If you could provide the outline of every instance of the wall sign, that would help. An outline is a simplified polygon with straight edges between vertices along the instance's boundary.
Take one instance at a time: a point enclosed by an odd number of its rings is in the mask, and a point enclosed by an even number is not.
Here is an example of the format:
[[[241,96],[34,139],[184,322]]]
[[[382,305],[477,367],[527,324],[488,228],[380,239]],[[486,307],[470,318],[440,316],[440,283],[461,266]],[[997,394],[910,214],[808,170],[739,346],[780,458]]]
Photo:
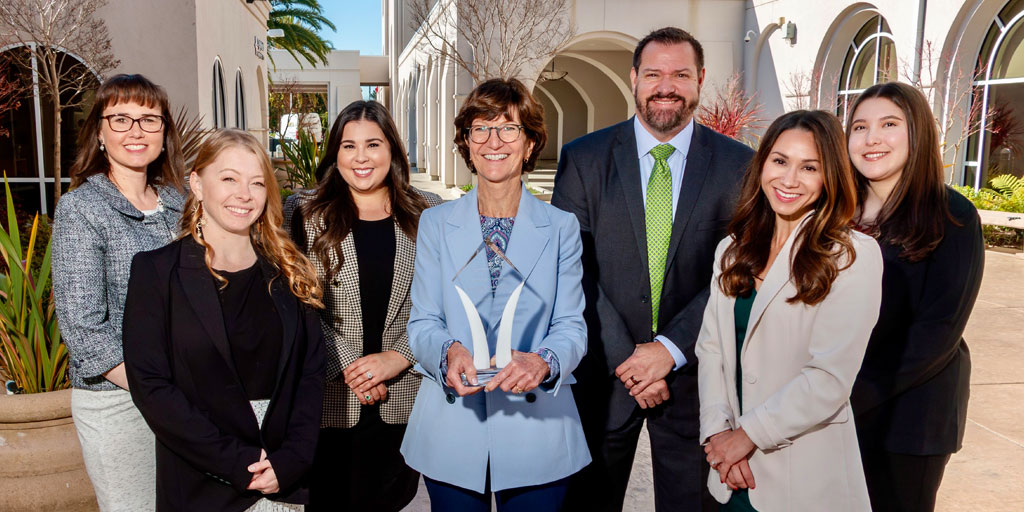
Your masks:
[[[265,44],[263,40],[258,36],[254,36],[254,52],[256,57],[263,61],[264,55]]]

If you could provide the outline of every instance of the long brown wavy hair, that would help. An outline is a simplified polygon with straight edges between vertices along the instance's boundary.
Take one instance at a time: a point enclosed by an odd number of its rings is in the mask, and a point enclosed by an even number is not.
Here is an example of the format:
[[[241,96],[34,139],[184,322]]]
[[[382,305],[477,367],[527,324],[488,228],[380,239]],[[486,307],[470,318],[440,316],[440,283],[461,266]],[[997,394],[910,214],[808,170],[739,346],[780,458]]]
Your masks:
[[[136,74],[118,74],[104,81],[96,91],[93,105],[83,124],[78,137],[79,150],[70,171],[71,189],[78,187],[94,174],[108,174],[110,167],[106,154],[98,147],[103,111],[109,106],[120,103],[133,102],[146,107],[159,109],[164,122],[163,135],[163,150],[154,161],[147,166],[147,185],[160,185],[171,186],[182,192],[185,167],[179,135],[172,116],[166,91],[142,75]]]
[[[832,113],[800,110],[788,113],[775,120],[767,130],[745,175],[737,209],[728,227],[733,242],[723,254],[718,285],[727,296],[747,295],[754,287],[754,278],[764,271],[767,264],[775,229],[776,215],[761,187],[761,174],[779,136],[789,130],[805,130],[813,136],[821,165],[823,186],[812,212],[794,241],[795,252],[789,262],[774,262],[790,265],[792,280],[797,290],[796,295],[787,299],[788,303],[802,302],[808,305],[817,304],[825,298],[839,272],[852,264],[856,256],[850,237],[850,223],[856,207],[855,183],[849,161],[846,142],[840,122]]]
[[[276,191],[277,182],[267,153],[262,144],[252,134],[236,129],[225,129],[214,133],[207,137],[199,149],[192,171],[199,176],[227,148],[240,148],[250,151],[259,160],[268,189],[264,210],[250,229],[250,238],[256,250],[273,264],[288,281],[291,292],[301,301],[315,308],[322,308],[322,292],[313,266],[298,249],[281,227],[283,219],[281,197]],[[185,202],[185,212],[182,217],[179,238],[191,236],[205,248],[205,262],[208,269],[217,281],[226,286],[227,280],[213,269],[214,248],[202,238],[199,223],[203,216],[203,205],[191,192]]]
[[[378,102],[360,100],[351,103],[341,112],[333,125],[320,163],[316,171],[318,182],[315,196],[301,208],[302,217],[313,221],[319,232],[311,243],[306,242],[307,253],[311,251],[324,266],[326,273],[326,281],[330,281],[340,270],[344,260],[340,243],[351,231],[358,218],[359,213],[348,185],[337,168],[337,158],[345,126],[352,121],[371,121],[379,126],[388,144],[391,156],[390,168],[384,182],[388,190],[389,207],[392,218],[409,238],[415,240],[420,213],[428,207],[426,200],[410,186],[410,165],[396,127],[386,108]],[[298,239],[306,239],[299,234]],[[331,255],[337,256],[333,261]]]
[[[854,116],[861,103],[871,98],[884,98],[895,104],[905,115],[908,134],[908,158],[895,187],[884,203],[874,223],[878,240],[902,248],[899,257],[911,262],[920,261],[929,255],[942,240],[947,219],[958,225],[949,210],[938,130],[933,114],[923,93],[908,84],[891,82],[873,85],[859,95],[850,109],[851,119],[847,126],[847,137],[852,132]],[[860,205],[866,196],[869,180],[858,172],[855,176]]]

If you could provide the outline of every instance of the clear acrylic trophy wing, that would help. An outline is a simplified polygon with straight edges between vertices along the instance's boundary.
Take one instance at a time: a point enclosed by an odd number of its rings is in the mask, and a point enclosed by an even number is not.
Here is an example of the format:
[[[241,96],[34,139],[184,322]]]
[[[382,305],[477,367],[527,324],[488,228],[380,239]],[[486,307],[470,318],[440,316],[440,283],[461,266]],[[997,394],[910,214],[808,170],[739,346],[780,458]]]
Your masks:
[[[469,297],[462,288],[455,284],[455,288],[460,298],[465,311],[471,332],[472,338],[473,355],[474,367],[479,369],[488,368],[490,365],[489,351],[485,332],[478,312]]]
[[[495,366],[490,366],[490,354],[485,330],[478,312],[468,294],[458,285],[454,285],[467,316],[472,338],[474,366],[477,370],[477,385],[483,385],[493,377],[502,368],[511,362],[511,345],[512,327],[516,309],[525,281],[524,279],[514,290],[504,308],[497,335],[495,357]],[[518,275],[523,276],[499,247],[490,240],[485,240],[452,279],[454,281],[484,247],[488,247],[508,264]],[[463,384],[469,386],[469,382],[463,377]]]

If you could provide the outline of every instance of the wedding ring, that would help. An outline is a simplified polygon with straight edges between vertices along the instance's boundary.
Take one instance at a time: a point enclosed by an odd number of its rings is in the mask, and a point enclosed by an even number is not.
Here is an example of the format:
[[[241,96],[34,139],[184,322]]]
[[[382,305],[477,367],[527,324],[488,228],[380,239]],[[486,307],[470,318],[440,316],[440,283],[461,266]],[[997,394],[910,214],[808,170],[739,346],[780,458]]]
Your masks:
[[[513,388],[512,392],[515,394],[519,394],[522,393],[522,389],[517,386],[518,387]]]
[[[630,380],[634,385],[639,384],[639,381],[634,378],[636,377],[632,376],[631,375]]]
[[[365,375],[367,379],[371,379],[373,378],[373,374],[372,373],[368,371]]]

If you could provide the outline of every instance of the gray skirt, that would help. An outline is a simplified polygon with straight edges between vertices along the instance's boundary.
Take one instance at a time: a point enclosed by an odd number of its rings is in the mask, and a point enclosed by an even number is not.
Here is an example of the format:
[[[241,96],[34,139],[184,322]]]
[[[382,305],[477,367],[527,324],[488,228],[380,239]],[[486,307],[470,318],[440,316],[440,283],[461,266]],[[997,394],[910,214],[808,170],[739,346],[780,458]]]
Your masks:
[[[92,391],[94,390],[72,389],[71,402],[72,415],[81,446],[86,469],[95,491],[100,510],[104,512],[128,512],[151,511],[155,510],[155,441],[154,436],[126,390]]]
[[[262,498],[246,510],[246,512],[304,512],[304,505],[277,502],[264,498]],[[270,400],[255,400],[250,402],[259,425],[262,427],[263,421],[269,406]]]

